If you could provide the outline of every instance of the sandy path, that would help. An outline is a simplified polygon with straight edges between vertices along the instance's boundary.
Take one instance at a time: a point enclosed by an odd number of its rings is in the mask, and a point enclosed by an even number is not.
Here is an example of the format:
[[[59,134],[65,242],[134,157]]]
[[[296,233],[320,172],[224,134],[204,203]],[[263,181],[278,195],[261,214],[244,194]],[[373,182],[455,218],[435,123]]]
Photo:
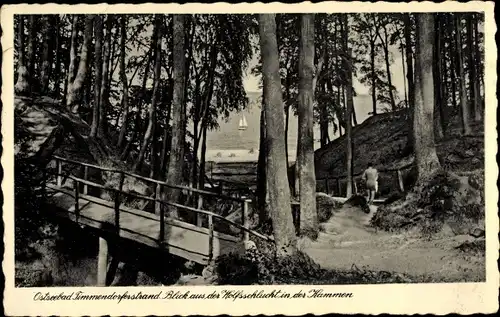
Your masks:
[[[351,269],[354,265],[360,269],[365,268],[371,270],[403,273],[415,276],[425,275],[430,276],[434,279],[449,281],[476,281],[483,280],[485,276],[484,257],[464,254],[455,248],[467,241],[473,241],[474,237],[466,236],[443,237],[430,240],[426,240],[414,234],[392,234],[385,232],[378,232],[369,226],[369,221],[377,209],[372,207],[370,214],[365,214],[358,207],[345,206],[327,222],[323,224],[325,231],[320,233],[317,241],[301,241],[300,248],[325,269]]]

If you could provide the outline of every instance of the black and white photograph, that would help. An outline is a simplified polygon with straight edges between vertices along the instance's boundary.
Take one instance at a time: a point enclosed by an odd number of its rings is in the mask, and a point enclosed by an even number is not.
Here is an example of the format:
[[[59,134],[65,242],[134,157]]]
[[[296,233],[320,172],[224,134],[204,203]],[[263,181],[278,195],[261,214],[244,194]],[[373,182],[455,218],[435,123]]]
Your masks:
[[[496,192],[495,183],[487,183],[485,122],[495,113],[497,100],[486,97],[496,79],[496,70],[487,68],[485,39],[495,35],[487,32],[484,10],[420,12],[378,12],[374,2],[371,12],[320,12],[219,13],[154,11],[150,13],[74,12],[26,13],[13,13],[12,102],[2,106],[13,108],[12,135],[13,198],[12,219],[14,270],[14,289],[76,287],[161,286],[165,295],[169,287],[212,286],[242,286],[485,283],[487,279],[487,201],[499,196],[487,196],[487,186]],[[342,297],[334,291],[318,289],[315,297]],[[495,79],[486,82],[485,72],[492,72]],[[279,291],[283,299],[291,294]]]

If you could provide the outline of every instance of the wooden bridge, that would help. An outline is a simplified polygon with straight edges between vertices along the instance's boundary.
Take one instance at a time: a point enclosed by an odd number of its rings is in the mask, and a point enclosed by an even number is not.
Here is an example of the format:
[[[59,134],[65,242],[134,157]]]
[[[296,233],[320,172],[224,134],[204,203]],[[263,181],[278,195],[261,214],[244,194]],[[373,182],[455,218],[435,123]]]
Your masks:
[[[220,195],[209,191],[168,184],[164,182],[116,169],[103,167],[54,156],[44,175],[43,193],[46,197],[49,212],[55,216],[65,218],[82,226],[95,229],[99,235],[98,285],[103,286],[110,280],[109,274],[114,275],[113,269],[108,269],[108,237],[130,240],[206,266],[223,254],[244,252],[246,243],[250,235],[273,243],[273,239],[249,229],[248,211],[251,200]],[[235,202],[241,206],[241,224],[228,220],[223,216],[203,209],[203,197],[213,197]],[[163,190],[168,187],[177,190],[187,192],[197,197],[197,208],[167,201],[163,196]],[[124,183],[131,183],[139,181],[143,184],[148,184],[155,192],[150,196],[125,190]],[[116,186],[111,186],[90,180],[92,175],[99,180],[105,172],[108,177],[117,179]],[[215,225],[217,222],[233,229],[234,234],[218,232]],[[145,202],[142,206],[126,206],[129,198]],[[144,205],[154,205],[153,212],[144,211]],[[186,213],[194,215],[190,222],[181,216]],[[174,218],[170,216],[173,210],[182,217]],[[109,193],[109,197],[102,198],[104,192]]]

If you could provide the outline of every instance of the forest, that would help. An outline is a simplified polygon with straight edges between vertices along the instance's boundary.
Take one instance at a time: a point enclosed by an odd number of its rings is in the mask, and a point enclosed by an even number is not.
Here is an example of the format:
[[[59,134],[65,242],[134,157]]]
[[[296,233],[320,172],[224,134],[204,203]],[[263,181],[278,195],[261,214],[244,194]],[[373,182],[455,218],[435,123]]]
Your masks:
[[[474,135],[474,124],[482,121],[484,114],[484,16],[479,13],[443,13],[274,14],[98,15],[15,15],[15,97],[48,96],[64,111],[78,117],[92,127],[88,136],[109,149],[109,159],[136,173],[173,184],[206,189],[205,165],[207,131],[217,129],[219,123],[249,106],[243,82],[253,56],[258,55],[258,64],[249,71],[261,77],[262,97],[256,200],[259,224],[271,223],[277,258],[298,254],[298,238],[305,236],[315,238],[320,230],[320,208],[317,204],[313,126],[319,125],[321,147],[334,141],[331,131],[343,136],[347,178],[347,199],[354,195],[352,131],[358,124],[353,100],[357,93],[353,86],[354,79],[369,88],[373,110],[371,115],[391,114],[405,121],[411,130],[404,152],[414,153],[415,179],[411,191],[418,196],[426,196],[425,188],[443,169],[436,153],[435,143],[450,137],[453,123],[458,121],[460,137]],[[296,164],[288,164],[288,128],[290,120],[298,120]],[[300,231],[296,232],[290,202],[294,199],[300,203]],[[179,201],[182,192],[168,188],[162,197],[173,202]],[[404,73],[403,91],[398,91],[392,75],[398,70]],[[396,57],[401,59],[401,65],[393,64]]]

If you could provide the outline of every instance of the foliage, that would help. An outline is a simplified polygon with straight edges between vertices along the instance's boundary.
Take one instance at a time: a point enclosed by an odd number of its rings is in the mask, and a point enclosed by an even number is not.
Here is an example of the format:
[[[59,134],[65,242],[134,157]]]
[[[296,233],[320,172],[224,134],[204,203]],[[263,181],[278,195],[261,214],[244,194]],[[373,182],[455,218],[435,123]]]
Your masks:
[[[454,234],[464,234],[477,227],[484,221],[484,214],[483,193],[475,188],[475,178],[484,178],[479,171],[472,177],[458,176],[449,172],[440,171],[433,176],[427,184],[420,188],[415,188],[401,199],[380,207],[377,213],[372,219],[371,223],[375,226],[384,230],[393,231],[407,230],[413,228],[418,228],[424,235],[431,235],[440,231],[445,223],[451,226]]]
[[[250,249],[242,256],[231,254],[220,257],[216,263],[217,284],[222,285],[238,285],[261,284],[267,285],[302,284],[328,285],[337,284],[368,284],[391,283],[411,283],[429,281],[429,277],[425,276],[410,276],[398,273],[383,271],[373,271],[364,269],[360,269],[355,265],[349,270],[329,270],[323,269],[307,255],[301,252],[294,255],[282,258],[276,258],[273,253],[262,252],[257,249]]]

